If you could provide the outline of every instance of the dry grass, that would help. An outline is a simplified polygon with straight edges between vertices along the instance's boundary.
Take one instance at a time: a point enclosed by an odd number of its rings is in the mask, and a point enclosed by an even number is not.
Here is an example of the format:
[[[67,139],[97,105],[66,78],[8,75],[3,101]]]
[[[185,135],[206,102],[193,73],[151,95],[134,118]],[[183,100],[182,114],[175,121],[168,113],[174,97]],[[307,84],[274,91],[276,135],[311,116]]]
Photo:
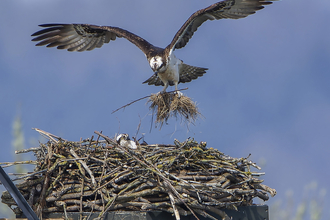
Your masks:
[[[181,117],[181,119],[189,124],[195,122],[198,116],[201,115],[196,105],[188,96],[184,96],[181,92],[179,96],[177,93],[168,93],[163,93],[152,94],[147,102],[151,102],[150,109],[152,109],[153,113],[156,117],[155,123],[158,124],[158,123],[162,126],[164,122],[167,123],[168,119],[173,116],[176,118]]]

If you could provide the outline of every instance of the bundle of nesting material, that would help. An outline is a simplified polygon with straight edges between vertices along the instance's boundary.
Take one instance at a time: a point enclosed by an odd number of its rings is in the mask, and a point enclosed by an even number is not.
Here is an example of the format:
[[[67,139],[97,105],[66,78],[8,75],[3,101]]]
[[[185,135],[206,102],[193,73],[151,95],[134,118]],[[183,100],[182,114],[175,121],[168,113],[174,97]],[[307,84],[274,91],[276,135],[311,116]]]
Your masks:
[[[239,206],[248,206],[253,204],[253,199],[257,197],[263,200],[269,200],[268,194],[274,196],[277,192],[264,184],[260,177],[264,173],[252,172],[251,168],[261,169],[256,164],[246,158],[232,158],[213,148],[207,148],[205,142],[198,143],[192,139],[181,142],[175,140],[173,145],[141,145],[137,142],[137,149],[132,150],[122,137],[118,142],[98,132],[94,132],[99,135],[95,141],[93,137],[77,142],[68,141],[43,131],[37,130],[50,140],[46,143],[41,143],[39,147],[18,151],[18,153],[34,152],[36,160],[25,163],[32,163],[36,166],[34,172],[21,177],[24,181],[16,185],[19,190],[39,216],[49,213],[58,212],[64,213],[69,212],[98,212],[100,218],[109,211],[151,211],[158,210],[172,213],[177,217],[193,214],[197,219],[197,214],[214,219],[213,214],[217,215],[224,219],[229,219],[221,209],[225,207],[235,209]],[[11,196],[6,190],[2,195],[2,201],[17,213],[21,212]],[[14,163],[4,163],[8,166]]]
[[[166,123],[170,117],[176,117],[181,116],[182,119],[189,123],[194,122],[200,114],[196,105],[190,98],[184,95],[180,92],[166,92],[162,93],[152,94],[147,102],[151,102],[150,108],[153,112],[156,117],[155,122],[160,124],[162,126],[164,122]]]

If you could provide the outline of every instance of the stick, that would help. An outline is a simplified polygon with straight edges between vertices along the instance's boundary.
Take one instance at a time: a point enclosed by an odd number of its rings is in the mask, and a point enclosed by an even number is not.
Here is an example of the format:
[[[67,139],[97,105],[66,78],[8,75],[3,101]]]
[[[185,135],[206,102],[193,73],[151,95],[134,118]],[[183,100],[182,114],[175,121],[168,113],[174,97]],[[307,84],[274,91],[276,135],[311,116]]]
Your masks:
[[[58,143],[58,140],[65,140],[61,138],[48,132],[42,130],[37,128],[31,128],[33,129],[39,133],[43,136],[44,136],[50,140],[51,140],[56,143]]]
[[[35,161],[29,160],[31,161],[25,161],[11,162],[6,162],[0,163],[0,165],[5,164],[7,165],[1,166],[4,168],[15,165],[24,164],[35,164],[36,166],[37,162]]]
[[[36,147],[38,148],[32,148],[19,150],[15,151],[15,154],[25,153],[33,151],[33,152],[38,151],[42,150],[41,149],[41,147]]]
[[[38,171],[33,173],[27,174],[23,176],[13,179],[11,180],[14,181],[22,179],[32,176],[36,175],[37,174],[44,173],[42,172],[47,172],[47,169],[43,169],[45,170]]]
[[[176,220],[180,220],[180,215],[178,210],[176,206],[175,207],[175,202],[173,194],[170,192],[168,192],[168,193],[171,203],[175,216]]]
[[[112,111],[111,115],[112,114],[120,110],[121,109],[125,108],[130,105],[141,100],[151,97],[151,95],[150,95],[143,97],[133,101],[113,111]],[[173,93],[179,91],[187,90],[189,88],[186,88],[178,90],[167,92],[169,93]]]
[[[92,172],[89,168],[85,162],[79,159],[79,161],[78,159],[79,163],[81,163],[85,169],[89,174],[92,180],[93,185],[96,186],[96,182],[94,176]],[[76,158],[80,158],[78,156],[72,148],[71,147],[70,152],[72,155],[73,156]]]
[[[159,170],[159,169],[152,164],[151,164],[146,161],[143,162],[134,155],[133,152],[129,151],[130,154],[131,152],[131,156],[142,165],[143,165],[148,168],[154,173],[159,176],[170,189],[177,197],[187,208],[194,216],[197,220],[199,220],[199,219],[193,211],[182,199],[180,195],[172,185],[169,179],[166,178]],[[102,137],[106,140],[110,142],[113,142],[113,140],[106,136],[100,133],[101,132],[94,131],[94,133]],[[115,143],[117,147],[118,147],[125,152],[127,152],[127,150],[123,147]]]

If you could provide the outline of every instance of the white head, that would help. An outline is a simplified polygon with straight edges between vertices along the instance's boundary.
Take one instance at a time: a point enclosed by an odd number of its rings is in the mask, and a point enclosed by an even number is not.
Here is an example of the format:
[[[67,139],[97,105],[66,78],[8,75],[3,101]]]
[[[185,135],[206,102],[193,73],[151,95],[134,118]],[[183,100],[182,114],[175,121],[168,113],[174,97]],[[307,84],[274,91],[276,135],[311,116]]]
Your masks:
[[[130,140],[129,135],[127,134],[119,134],[116,138],[117,143],[122,146],[131,148],[132,149],[137,149],[136,143],[134,141]]]
[[[121,139],[125,140],[129,140],[129,138],[128,134],[119,134],[116,138],[117,143],[120,144]]]
[[[152,57],[149,61],[149,64],[151,68],[154,72],[164,72],[166,69],[166,63],[163,59],[163,58],[159,56],[154,56],[156,57]]]

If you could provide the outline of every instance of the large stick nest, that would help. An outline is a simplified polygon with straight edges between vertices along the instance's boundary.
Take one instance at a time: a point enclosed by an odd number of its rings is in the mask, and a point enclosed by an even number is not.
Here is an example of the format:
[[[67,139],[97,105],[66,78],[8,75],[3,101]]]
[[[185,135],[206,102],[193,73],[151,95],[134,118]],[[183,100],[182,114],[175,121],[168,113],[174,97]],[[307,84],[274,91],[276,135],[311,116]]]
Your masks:
[[[148,145],[142,146],[137,143],[139,149],[133,150],[120,146],[108,137],[96,132],[99,136],[97,140],[89,139],[78,142],[67,141],[43,131],[35,129],[49,138],[48,142],[38,147],[20,151],[15,153],[35,152],[36,160],[29,163],[37,164],[33,172],[24,176],[24,181],[16,185],[20,191],[39,216],[43,214],[57,212],[98,212],[101,218],[106,212],[115,210],[128,211],[142,211],[159,210],[174,213],[177,218],[181,215],[198,214],[214,219],[209,213],[213,213],[228,219],[225,213],[219,209],[226,207],[234,209],[238,206],[247,206],[253,204],[253,198],[257,197],[263,200],[269,200],[268,194],[274,196],[277,192],[261,183],[264,181],[257,178],[264,173],[251,172],[251,167],[261,169],[247,158],[232,158],[213,148],[207,148],[205,142],[198,143],[192,139],[181,142],[175,140],[173,145]],[[2,195],[2,202],[13,208],[16,213],[20,212],[14,200],[6,190]],[[4,163],[10,166],[14,163]]]
[[[180,116],[184,121],[190,123],[195,122],[197,118],[200,114],[196,105],[189,97],[185,96],[181,93],[177,92],[171,92],[169,93],[166,92],[162,93],[152,94],[147,102],[151,102],[150,109],[152,109],[154,114],[156,117],[155,123],[157,124],[159,123],[161,127],[165,121],[165,124],[170,117],[176,117]]]

